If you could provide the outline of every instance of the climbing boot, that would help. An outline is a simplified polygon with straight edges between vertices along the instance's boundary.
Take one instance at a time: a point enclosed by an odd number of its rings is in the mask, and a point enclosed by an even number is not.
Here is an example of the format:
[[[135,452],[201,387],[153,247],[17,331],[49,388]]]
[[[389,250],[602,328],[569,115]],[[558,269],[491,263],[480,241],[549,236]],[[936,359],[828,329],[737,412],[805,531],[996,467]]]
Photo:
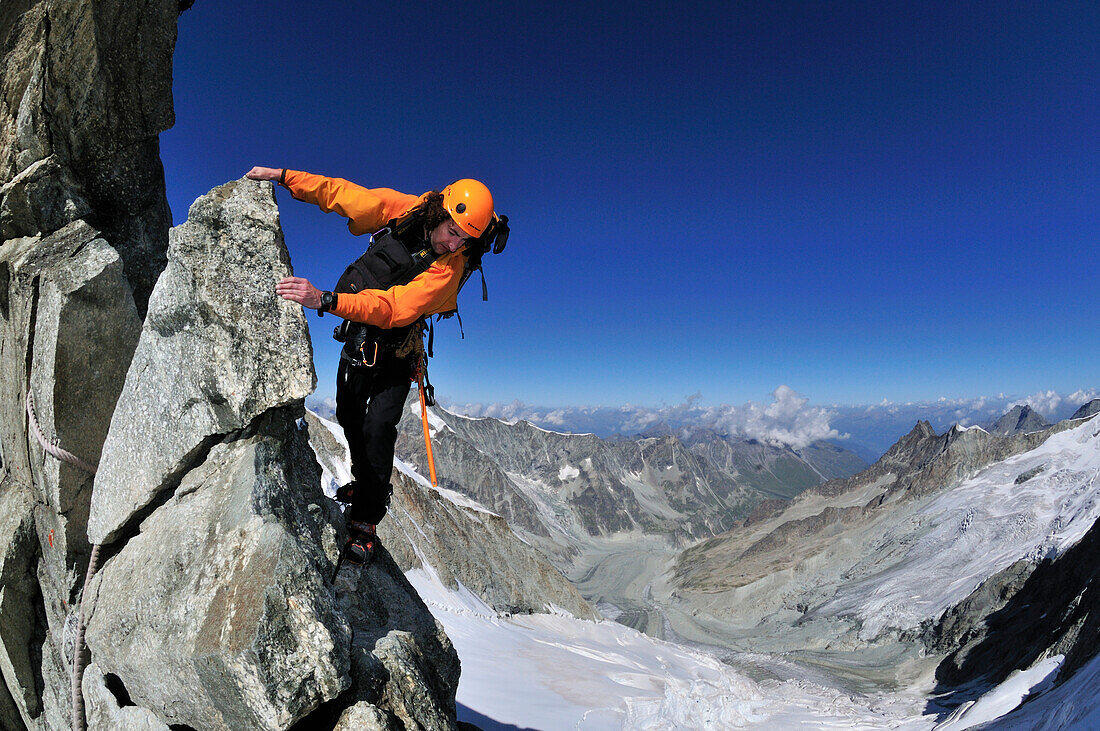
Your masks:
[[[371,562],[380,543],[375,531],[375,525],[349,520],[347,524],[349,537],[344,549],[345,560],[349,563],[363,565]]]
[[[353,503],[354,495],[358,486],[357,481],[353,481],[338,488],[335,496],[335,500],[342,503],[349,504]]]

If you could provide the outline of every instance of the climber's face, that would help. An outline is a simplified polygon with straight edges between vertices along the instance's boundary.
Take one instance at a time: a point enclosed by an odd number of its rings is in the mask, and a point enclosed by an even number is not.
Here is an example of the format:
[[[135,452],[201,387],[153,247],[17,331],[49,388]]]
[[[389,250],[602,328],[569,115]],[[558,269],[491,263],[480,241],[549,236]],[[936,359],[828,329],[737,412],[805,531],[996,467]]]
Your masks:
[[[466,244],[468,239],[464,233],[452,219],[447,219],[433,230],[430,236],[430,242],[436,254],[441,255],[456,251]]]

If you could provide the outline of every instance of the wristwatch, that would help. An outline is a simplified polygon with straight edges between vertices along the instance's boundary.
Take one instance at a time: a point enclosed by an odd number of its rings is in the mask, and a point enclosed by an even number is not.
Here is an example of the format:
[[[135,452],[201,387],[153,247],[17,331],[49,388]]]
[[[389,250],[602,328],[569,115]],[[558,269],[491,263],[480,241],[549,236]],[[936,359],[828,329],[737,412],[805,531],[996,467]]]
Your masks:
[[[337,300],[337,294],[330,291],[324,291],[321,295],[321,304],[317,311],[318,316],[322,317],[325,312],[329,312],[336,306]]]

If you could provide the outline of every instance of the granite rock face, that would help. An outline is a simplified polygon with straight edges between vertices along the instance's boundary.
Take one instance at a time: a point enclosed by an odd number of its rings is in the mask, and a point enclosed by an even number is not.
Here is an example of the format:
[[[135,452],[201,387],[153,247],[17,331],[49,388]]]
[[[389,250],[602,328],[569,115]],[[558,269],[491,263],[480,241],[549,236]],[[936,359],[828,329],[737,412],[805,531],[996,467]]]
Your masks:
[[[73,608],[90,552],[86,530],[92,478],[86,471],[47,455],[34,435],[26,413],[28,393],[33,401],[35,417],[43,437],[95,465],[137,339],[140,323],[119,255],[86,221],[77,220],[54,232],[5,242],[0,249],[0,353],[6,366],[0,374],[0,468],[5,498],[18,493],[30,497],[32,545],[23,547],[34,579],[18,601],[31,603],[25,610],[30,622],[17,647],[5,641],[3,650],[12,666],[32,667],[36,682],[29,683],[18,673],[4,675],[20,712],[20,724],[53,727],[67,719],[68,661],[64,659],[71,637]],[[0,546],[12,551],[20,534],[0,534]],[[11,605],[15,590],[5,586],[0,605]]]
[[[82,680],[83,697],[86,711],[87,726],[91,729],[111,729],[115,731],[169,731],[169,727],[148,710],[132,704],[132,700],[124,694],[121,699],[116,693],[122,694],[125,689],[119,687],[117,677],[105,675],[96,663],[91,663],[85,670]],[[114,685],[113,689],[107,683]]]
[[[348,687],[350,628],[337,607],[335,593],[323,578],[332,574],[338,556],[337,509],[319,490],[319,471],[303,431],[294,424],[298,411],[289,407],[270,410],[240,437],[212,447],[203,463],[186,473],[176,493],[140,524],[140,532],[99,571],[92,588],[87,642],[99,668],[118,677],[134,702],[171,724],[182,723],[198,729],[285,728]]]
[[[164,264],[170,220],[156,136],[172,124],[171,67],[178,5],[172,0],[143,3],[17,0],[0,6],[0,363],[0,520],[15,530],[0,533],[0,555],[4,556],[4,584],[0,592],[0,663],[5,689],[0,692],[0,726],[7,728],[69,728],[69,671],[77,600],[91,548],[85,535],[92,479],[89,473],[45,454],[27,418],[29,393],[43,437],[95,465],[137,341],[145,300]]]
[[[4,43],[0,90],[0,239],[10,239],[52,232],[77,219],[87,219],[121,255],[140,312],[163,265],[170,218],[159,156],[158,134],[172,126],[171,61],[176,39],[177,0],[154,0],[148,3],[39,1],[6,3],[0,18],[0,39]]]
[[[266,410],[304,399],[315,387],[310,343],[301,307],[274,296],[275,282],[291,273],[270,183],[240,180],[216,188],[192,204],[188,221],[170,232],[169,262],[150,299],[148,313],[104,450],[91,507],[88,534],[93,543],[113,542],[130,520],[164,491],[173,489],[181,474],[202,458],[212,442],[247,425]]]
[[[31,489],[6,479],[0,487],[0,573],[0,670],[7,684],[3,691],[8,704],[0,703],[0,719],[4,728],[17,728],[22,725],[21,716],[36,717],[42,710],[35,675],[38,668],[35,659],[38,649],[34,641],[37,626],[36,603],[39,591],[34,570],[37,557],[37,538],[34,533],[34,514],[35,498]]]
[[[458,672],[453,650],[392,560],[371,568],[372,582],[355,577],[333,585],[333,575],[344,538],[341,512],[321,491],[321,471],[308,440],[302,403],[315,381],[303,308],[276,297],[273,284],[290,271],[270,184],[238,180],[216,188],[193,204],[189,221],[172,232],[168,266],[155,287],[140,340],[106,440],[92,499],[89,534],[95,541],[109,540],[109,554],[91,586],[87,639],[92,659],[130,701],[168,725],[207,729],[318,727],[336,724],[340,711],[365,699],[386,718],[402,719],[405,727],[450,728],[455,724],[454,696]],[[380,626],[390,638],[363,654],[360,637],[381,641]]]
[[[337,715],[353,703],[358,682],[384,688],[388,676],[432,681],[427,691],[409,687],[375,698],[379,718],[410,718],[409,726],[453,723],[457,663],[444,637],[416,639],[377,677],[353,669],[351,624],[331,577],[343,522],[318,487],[318,467],[297,423],[314,378],[304,315],[274,295],[273,282],[290,269],[269,184],[242,181],[227,184],[197,202],[189,222],[173,233],[173,263],[151,316],[145,318],[153,289],[167,265],[170,221],[157,135],[172,125],[171,66],[178,0],[125,3],[115,0],[13,0],[0,6],[0,409],[0,729],[71,729],[72,662],[81,592],[91,550],[88,533],[94,491],[105,499],[92,522],[93,541],[114,540],[100,552],[101,569],[86,604],[91,664],[83,676],[86,719],[91,728],[162,729],[186,716],[199,728],[284,728],[324,707]],[[44,440],[101,469],[98,477],[48,454],[33,434],[30,403]],[[429,670],[451,667],[446,684]],[[140,338],[143,360],[131,367]]]

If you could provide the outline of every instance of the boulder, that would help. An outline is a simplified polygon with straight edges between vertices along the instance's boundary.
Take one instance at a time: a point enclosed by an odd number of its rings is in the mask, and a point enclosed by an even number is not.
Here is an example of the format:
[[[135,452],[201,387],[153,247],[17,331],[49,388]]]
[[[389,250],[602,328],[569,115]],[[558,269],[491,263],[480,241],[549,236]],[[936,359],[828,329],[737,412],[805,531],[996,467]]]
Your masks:
[[[117,675],[130,698],[168,724],[184,724],[197,729],[286,728],[348,688],[351,632],[329,583],[338,555],[338,510],[320,491],[318,468],[305,435],[295,424],[301,405],[269,410],[244,436],[211,447],[202,464],[187,472],[174,495],[141,523],[140,532],[103,566],[93,583],[87,637],[92,656],[103,672]]]
[[[93,543],[114,542],[152,501],[175,488],[188,469],[201,462],[212,445],[229,434],[245,428],[264,411],[302,400],[315,386],[311,347],[302,307],[275,296],[274,283],[291,273],[271,183],[241,179],[216,188],[191,205],[188,221],[170,231],[169,262],[150,299],[148,314],[103,451],[92,500],[88,534]]]

